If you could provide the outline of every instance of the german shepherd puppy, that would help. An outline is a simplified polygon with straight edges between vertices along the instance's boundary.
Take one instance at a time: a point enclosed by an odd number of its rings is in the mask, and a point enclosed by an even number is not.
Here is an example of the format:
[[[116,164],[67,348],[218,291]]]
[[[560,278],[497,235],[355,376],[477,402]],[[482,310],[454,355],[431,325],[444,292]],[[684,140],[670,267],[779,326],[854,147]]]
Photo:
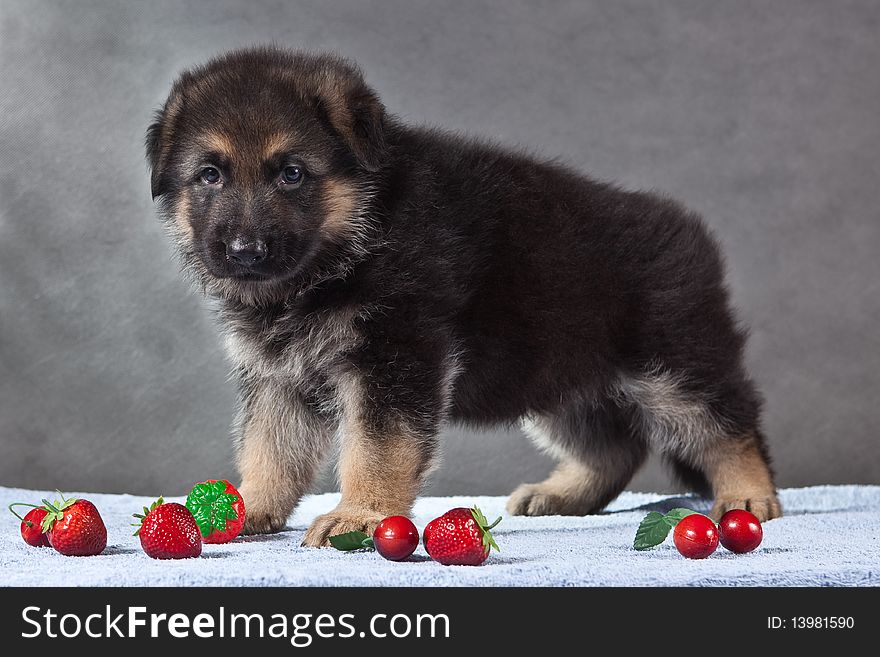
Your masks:
[[[731,311],[718,247],[697,216],[667,198],[600,183],[562,166],[440,130],[408,126],[387,112],[356,66],[336,56],[257,48],[232,52],[181,74],[146,137],[152,190],[187,271],[219,305],[219,318],[242,393],[235,438],[249,533],[278,532],[309,485],[338,434],[341,503],[310,526],[302,544],[322,547],[331,534],[372,529],[385,515],[408,514],[437,454],[438,432],[445,421],[479,426],[519,422],[536,443],[558,458],[559,466],[544,482],[518,486],[507,504],[511,515],[594,514],[621,492],[652,448],[659,450],[686,484],[714,495],[713,518],[732,508],[747,508],[764,521],[781,515],[760,426],[760,399],[742,364],[744,336]]]

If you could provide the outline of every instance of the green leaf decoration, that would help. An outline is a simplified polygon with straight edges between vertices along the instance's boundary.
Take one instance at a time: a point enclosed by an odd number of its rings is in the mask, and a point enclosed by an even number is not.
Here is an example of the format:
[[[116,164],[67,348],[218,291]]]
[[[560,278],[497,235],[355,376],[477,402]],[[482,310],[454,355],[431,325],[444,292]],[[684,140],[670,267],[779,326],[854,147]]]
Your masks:
[[[238,515],[232,505],[240,500],[239,496],[231,493],[226,493],[227,482],[222,480],[214,482],[208,482],[195,485],[188,496],[185,505],[192,513],[203,537],[208,537],[215,529],[220,532],[226,531],[228,520],[238,519]]]
[[[665,514],[664,519],[672,528],[683,518],[696,513],[695,511],[685,508],[674,508]]]
[[[352,531],[346,533],[330,536],[329,540],[332,546],[338,550],[343,551],[350,551],[364,549],[373,549],[373,543],[372,539],[368,534],[358,531]]]
[[[646,550],[662,543],[666,538],[672,526],[665,519],[664,515],[656,511],[652,511],[643,519],[637,530],[633,545],[634,549],[639,550]]]
[[[685,508],[675,508],[664,514],[654,511],[648,513],[639,526],[633,544],[635,550],[646,550],[661,544],[667,537],[670,530],[676,526],[681,519],[698,512]]]
[[[211,506],[198,506],[191,509],[189,504],[186,506],[191,510],[202,535],[203,536],[207,536],[210,534],[213,527]]]

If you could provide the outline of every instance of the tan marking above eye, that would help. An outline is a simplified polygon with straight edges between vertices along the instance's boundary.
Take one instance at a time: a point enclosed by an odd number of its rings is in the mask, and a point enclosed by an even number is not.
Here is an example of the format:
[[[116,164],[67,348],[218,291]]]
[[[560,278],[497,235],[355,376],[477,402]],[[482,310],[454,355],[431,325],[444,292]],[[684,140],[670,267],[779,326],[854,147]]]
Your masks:
[[[287,133],[272,133],[266,140],[263,147],[263,155],[265,160],[270,160],[278,154],[288,150],[291,143],[291,135]]]
[[[230,158],[234,155],[234,147],[230,138],[223,133],[211,131],[202,135],[200,139],[208,149],[218,152]]]

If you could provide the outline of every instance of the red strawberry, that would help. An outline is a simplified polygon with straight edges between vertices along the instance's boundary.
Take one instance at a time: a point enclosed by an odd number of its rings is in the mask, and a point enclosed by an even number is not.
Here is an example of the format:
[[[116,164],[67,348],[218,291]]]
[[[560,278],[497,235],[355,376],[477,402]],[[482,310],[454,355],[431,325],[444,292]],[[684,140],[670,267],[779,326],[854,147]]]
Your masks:
[[[141,520],[134,535],[139,536],[143,550],[149,556],[156,559],[181,559],[201,556],[202,542],[198,526],[190,511],[184,506],[178,503],[165,503],[161,497],[148,508],[144,506],[144,514],[132,514]]]
[[[489,526],[484,515],[477,507],[452,509],[442,516],[431,521],[426,527],[423,534],[427,552],[435,560],[444,565],[479,565],[484,562],[492,548],[499,549],[489,531],[501,521],[501,516]]]
[[[195,485],[187,497],[186,506],[192,513],[199,527],[203,542],[208,543],[226,543],[237,537],[241,531],[245,521],[245,507],[243,499],[236,488],[226,480],[208,480]]]
[[[107,542],[107,532],[101,516],[93,503],[84,499],[65,499],[61,493],[61,500],[53,503],[43,500],[46,513],[42,523],[42,529],[47,535],[49,544],[62,554],[69,556],[93,556],[99,554],[105,549]]]
[[[22,537],[27,544],[36,547],[49,547],[48,536],[42,530],[42,523],[46,513],[45,509],[33,505],[21,503],[14,503],[9,505],[9,509],[15,516],[21,520],[20,530]],[[16,506],[34,506],[23,518],[16,513],[13,508]]]

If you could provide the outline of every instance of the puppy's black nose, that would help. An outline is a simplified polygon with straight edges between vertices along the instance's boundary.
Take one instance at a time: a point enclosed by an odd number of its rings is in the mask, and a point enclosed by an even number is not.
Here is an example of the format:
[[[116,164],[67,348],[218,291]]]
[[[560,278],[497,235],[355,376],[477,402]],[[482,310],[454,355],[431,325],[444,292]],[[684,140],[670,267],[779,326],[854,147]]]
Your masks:
[[[268,250],[264,241],[258,239],[249,241],[245,241],[239,238],[235,238],[226,245],[226,255],[228,259],[240,265],[251,267],[265,260],[268,254]]]

